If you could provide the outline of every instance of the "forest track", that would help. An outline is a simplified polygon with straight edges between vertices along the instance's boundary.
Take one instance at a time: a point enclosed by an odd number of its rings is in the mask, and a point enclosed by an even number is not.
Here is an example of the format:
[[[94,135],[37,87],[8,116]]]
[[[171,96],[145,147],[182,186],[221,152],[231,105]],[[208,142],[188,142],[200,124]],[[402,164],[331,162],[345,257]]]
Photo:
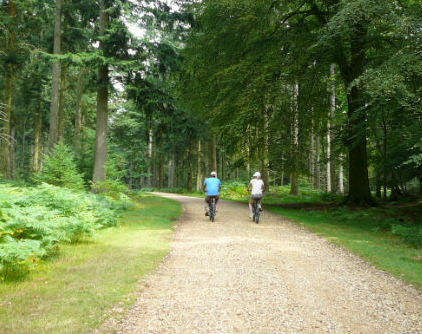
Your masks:
[[[140,285],[136,301],[124,317],[119,320],[109,319],[100,327],[99,332],[138,333],[375,333],[422,333],[422,293],[388,274],[375,268],[359,258],[279,216],[266,212],[258,225],[248,221],[248,210],[245,204],[226,201],[221,201],[215,224],[211,223],[203,214],[203,199],[172,194],[156,193],[161,196],[177,200],[183,205],[183,215],[174,235],[171,251],[159,268],[144,279]]]

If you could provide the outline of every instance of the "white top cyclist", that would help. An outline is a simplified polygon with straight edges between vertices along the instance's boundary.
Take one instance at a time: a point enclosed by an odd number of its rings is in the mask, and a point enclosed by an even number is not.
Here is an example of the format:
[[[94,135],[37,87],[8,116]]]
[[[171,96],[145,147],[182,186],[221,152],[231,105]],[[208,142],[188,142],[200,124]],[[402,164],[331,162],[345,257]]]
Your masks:
[[[255,178],[251,180],[250,183],[252,189],[251,190],[251,195],[258,195],[262,196],[263,192],[262,189],[264,185],[264,183],[262,179],[257,179]]]

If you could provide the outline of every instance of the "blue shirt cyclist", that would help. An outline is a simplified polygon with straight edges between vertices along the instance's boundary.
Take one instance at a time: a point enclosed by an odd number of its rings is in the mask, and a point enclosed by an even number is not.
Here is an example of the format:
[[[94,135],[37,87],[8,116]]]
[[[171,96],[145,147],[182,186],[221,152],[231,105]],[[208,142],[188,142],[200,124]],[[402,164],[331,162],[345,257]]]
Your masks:
[[[216,212],[218,203],[219,195],[221,188],[221,184],[220,180],[216,177],[216,172],[212,171],[209,178],[205,179],[203,187],[203,191],[206,193],[204,206],[206,213],[205,211],[205,216],[209,216],[209,204],[211,197],[209,196],[215,196],[216,200]]]

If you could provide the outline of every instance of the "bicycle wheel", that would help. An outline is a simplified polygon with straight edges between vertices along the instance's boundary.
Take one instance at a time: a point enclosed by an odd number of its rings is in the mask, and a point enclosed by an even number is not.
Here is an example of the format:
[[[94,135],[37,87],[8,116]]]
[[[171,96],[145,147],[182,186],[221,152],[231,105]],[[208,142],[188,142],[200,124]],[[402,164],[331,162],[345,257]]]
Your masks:
[[[210,215],[209,215],[211,223],[212,222],[214,222],[215,218],[215,198],[212,198],[210,202]]]
[[[254,220],[257,225],[259,222],[260,216],[260,212],[259,207],[258,200],[255,200],[255,207],[254,211],[255,209],[254,215],[255,219]]]

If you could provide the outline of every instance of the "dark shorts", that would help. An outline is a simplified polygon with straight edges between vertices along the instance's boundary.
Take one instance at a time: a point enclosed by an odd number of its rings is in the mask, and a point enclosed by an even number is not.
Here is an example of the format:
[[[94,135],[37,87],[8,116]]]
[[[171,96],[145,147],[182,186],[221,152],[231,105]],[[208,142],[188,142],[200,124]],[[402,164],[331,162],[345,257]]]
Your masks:
[[[261,193],[260,195],[254,194],[256,195],[251,195],[251,199],[258,200],[262,199],[263,197],[263,196]]]
[[[216,196],[207,196],[206,195],[205,200],[208,204],[209,202],[210,204],[211,198],[215,198],[216,199],[216,203],[219,199],[219,195],[214,195]]]

